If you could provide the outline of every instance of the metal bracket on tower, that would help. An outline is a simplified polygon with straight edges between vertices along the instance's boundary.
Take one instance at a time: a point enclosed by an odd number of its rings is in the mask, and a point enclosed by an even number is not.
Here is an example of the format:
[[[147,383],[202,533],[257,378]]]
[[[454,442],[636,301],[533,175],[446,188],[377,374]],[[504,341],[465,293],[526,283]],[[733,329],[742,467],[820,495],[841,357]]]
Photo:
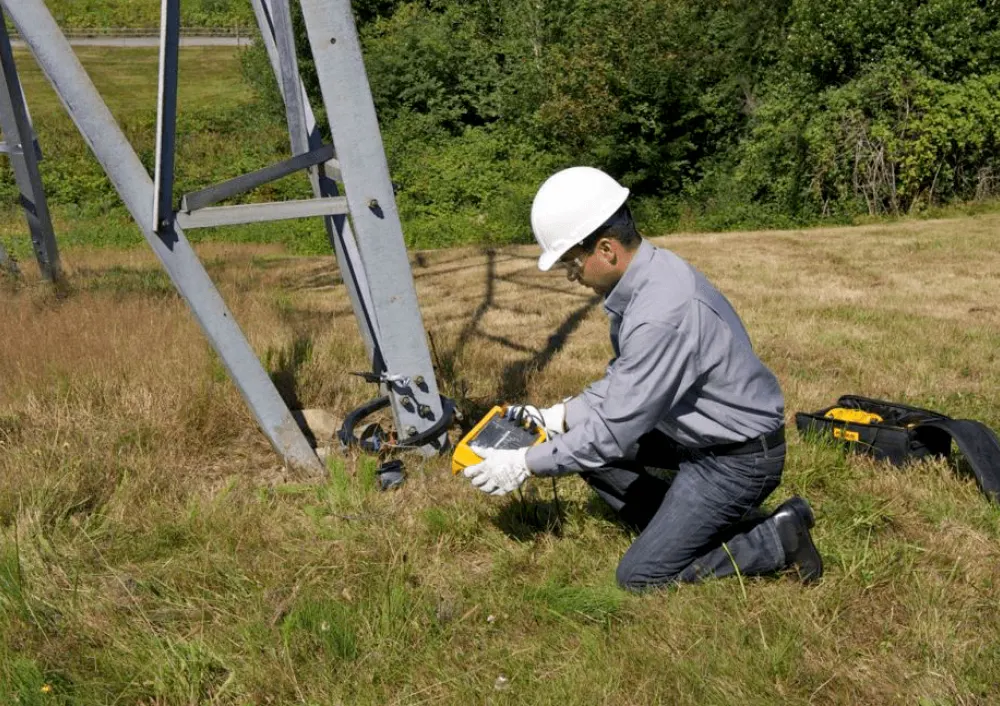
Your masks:
[[[24,146],[13,146],[13,147],[4,141],[0,141],[0,154],[5,154],[20,153]],[[36,136],[33,140],[33,145],[36,159],[39,163],[44,159]]]

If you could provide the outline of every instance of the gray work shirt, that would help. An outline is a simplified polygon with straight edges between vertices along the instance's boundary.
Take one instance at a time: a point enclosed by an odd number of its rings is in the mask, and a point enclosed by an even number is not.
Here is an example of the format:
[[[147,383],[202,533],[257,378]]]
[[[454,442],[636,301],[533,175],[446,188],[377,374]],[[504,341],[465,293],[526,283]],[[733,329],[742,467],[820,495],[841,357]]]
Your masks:
[[[688,449],[749,440],[777,429],[784,422],[784,400],[777,379],[753,352],[747,332],[731,304],[705,277],[676,254],[643,240],[622,278],[606,297],[604,307],[610,319],[611,343],[615,354],[604,377],[567,403],[567,432],[528,450],[527,466],[536,475],[555,475],[597,468],[634,455],[638,439],[655,428]]]

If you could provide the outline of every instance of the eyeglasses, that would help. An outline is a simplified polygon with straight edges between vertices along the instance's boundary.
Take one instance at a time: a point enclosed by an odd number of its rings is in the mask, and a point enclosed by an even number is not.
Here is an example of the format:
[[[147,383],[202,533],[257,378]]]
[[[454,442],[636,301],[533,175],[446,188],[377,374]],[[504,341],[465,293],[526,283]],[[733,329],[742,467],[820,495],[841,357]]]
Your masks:
[[[588,253],[581,255],[579,254],[571,256],[572,250],[558,260],[556,264],[572,273],[577,273],[582,271],[587,260],[592,253]]]

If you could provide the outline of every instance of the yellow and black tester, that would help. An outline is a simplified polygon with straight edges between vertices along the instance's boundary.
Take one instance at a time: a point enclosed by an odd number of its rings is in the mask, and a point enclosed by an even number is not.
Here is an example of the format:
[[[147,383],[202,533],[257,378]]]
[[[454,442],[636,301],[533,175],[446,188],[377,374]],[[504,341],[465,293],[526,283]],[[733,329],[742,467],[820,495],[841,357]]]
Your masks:
[[[452,460],[452,472],[457,474],[466,468],[484,460],[471,449],[472,445],[494,449],[517,449],[542,443],[548,439],[544,429],[530,420],[523,422],[509,419],[504,416],[505,407],[495,406],[487,413],[457,445]]]

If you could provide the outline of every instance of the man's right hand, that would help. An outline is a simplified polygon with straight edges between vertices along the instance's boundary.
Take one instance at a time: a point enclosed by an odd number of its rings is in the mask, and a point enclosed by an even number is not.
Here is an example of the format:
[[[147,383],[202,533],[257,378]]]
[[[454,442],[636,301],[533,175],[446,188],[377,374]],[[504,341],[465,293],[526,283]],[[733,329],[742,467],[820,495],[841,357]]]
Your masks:
[[[551,437],[562,433],[566,431],[565,423],[566,407],[565,403],[559,403],[550,407],[540,409],[531,405],[510,405],[505,412],[505,417],[512,420],[519,421],[530,420],[545,430],[547,436]]]

